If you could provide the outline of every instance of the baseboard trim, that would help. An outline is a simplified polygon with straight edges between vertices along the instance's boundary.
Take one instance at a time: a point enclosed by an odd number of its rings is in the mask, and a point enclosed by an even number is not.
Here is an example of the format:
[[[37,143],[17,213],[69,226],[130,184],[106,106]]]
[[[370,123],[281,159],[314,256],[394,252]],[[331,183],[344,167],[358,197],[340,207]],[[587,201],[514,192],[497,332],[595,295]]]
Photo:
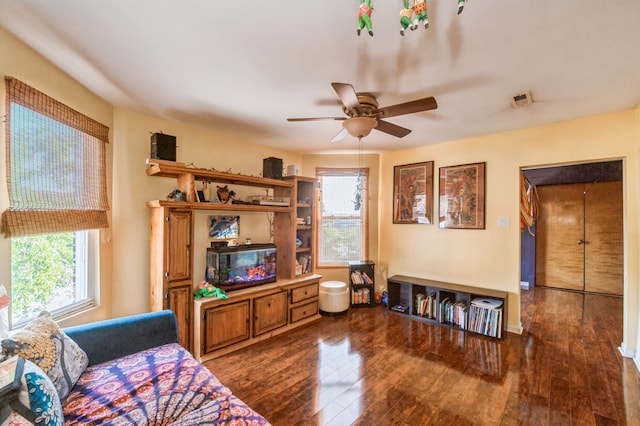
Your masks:
[[[637,370],[640,371],[640,354],[634,350],[631,349],[627,347],[625,343],[624,342],[620,344],[619,350],[622,356],[628,358],[632,358],[633,361],[636,366]]]
[[[519,326],[507,326],[507,331],[513,333],[520,335],[523,333],[523,328],[521,323]]]

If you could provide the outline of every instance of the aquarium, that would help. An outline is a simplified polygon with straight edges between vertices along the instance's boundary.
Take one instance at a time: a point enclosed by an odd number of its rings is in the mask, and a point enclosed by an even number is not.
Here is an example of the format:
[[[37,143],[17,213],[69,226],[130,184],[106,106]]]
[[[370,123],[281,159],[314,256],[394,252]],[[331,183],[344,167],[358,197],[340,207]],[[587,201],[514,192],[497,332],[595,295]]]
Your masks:
[[[240,289],[276,281],[276,244],[244,244],[246,245],[230,246],[219,245],[207,249],[206,281],[227,291]]]

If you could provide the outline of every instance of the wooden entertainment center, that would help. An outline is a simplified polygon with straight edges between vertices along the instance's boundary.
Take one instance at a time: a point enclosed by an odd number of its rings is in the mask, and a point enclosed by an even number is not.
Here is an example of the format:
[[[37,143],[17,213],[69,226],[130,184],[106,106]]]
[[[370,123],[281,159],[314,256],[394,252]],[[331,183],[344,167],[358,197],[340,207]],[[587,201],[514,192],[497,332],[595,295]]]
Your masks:
[[[187,196],[185,201],[157,200],[147,202],[150,212],[151,229],[150,236],[150,310],[172,309],[178,318],[179,338],[181,345],[188,349],[199,359],[209,359],[271,337],[320,318],[318,304],[319,275],[313,273],[315,224],[316,180],[308,177],[292,176],[280,180],[187,167],[180,163],[157,160],[148,160],[147,176],[175,178],[177,182],[176,189]],[[224,212],[268,212],[274,215],[274,238],[277,249],[276,282],[230,292],[228,299],[206,298],[194,301],[194,273],[193,269],[194,213],[202,210]],[[289,206],[242,203],[238,204],[202,202],[198,201],[195,181],[272,189],[275,197],[290,198]],[[299,263],[305,260],[304,269]]]

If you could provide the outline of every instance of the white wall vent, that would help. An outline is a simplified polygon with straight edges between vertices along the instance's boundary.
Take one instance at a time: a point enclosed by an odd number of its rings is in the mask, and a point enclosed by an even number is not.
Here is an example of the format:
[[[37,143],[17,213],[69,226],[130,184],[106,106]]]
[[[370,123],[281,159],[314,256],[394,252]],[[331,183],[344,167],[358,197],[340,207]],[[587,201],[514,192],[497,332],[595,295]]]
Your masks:
[[[512,105],[513,107],[517,107],[526,106],[532,104],[533,102],[530,91],[526,91],[526,92],[513,96],[512,101]]]

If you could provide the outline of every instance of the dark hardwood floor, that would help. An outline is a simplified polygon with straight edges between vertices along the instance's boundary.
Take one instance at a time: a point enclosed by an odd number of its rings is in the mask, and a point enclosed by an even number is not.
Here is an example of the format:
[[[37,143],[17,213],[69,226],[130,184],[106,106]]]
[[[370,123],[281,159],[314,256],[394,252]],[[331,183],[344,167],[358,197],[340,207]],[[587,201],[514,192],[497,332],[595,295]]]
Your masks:
[[[639,375],[633,361],[622,357],[618,348],[622,340],[622,298],[537,288],[522,291],[522,335],[507,333],[503,340],[495,340],[445,327],[429,325],[387,312],[383,307],[351,309],[347,315],[323,318],[310,325],[206,363],[209,369],[241,399],[277,426],[296,425],[640,425]]]

